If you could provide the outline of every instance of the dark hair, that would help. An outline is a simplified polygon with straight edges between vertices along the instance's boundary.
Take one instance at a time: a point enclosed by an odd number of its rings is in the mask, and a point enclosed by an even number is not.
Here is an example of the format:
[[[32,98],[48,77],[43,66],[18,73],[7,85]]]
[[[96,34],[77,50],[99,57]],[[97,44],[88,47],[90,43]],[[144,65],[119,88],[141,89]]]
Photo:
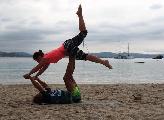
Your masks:
[[[33,98],[33,102],[37,104],[42,104],[43,100],[42,94],[40,93],[36,94]]]
[[[33,55],[33,59],[36,60],[39,56],[43,57],[44,56],[44,52],[43,54],[42,50],[38,50],[40,51],[34,53]]]

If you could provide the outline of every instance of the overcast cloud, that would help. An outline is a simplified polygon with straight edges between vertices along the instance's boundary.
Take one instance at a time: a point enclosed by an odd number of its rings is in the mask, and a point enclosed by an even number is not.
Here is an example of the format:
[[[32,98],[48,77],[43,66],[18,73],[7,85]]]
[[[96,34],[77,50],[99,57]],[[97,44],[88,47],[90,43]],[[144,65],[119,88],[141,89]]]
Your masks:
[[[114,0],[103,0],[103,2],[99,0],[84,0],[86,1],[74,0],[0,0],[0,51],[22,51],[32,53],[36,50],[41,49],[48,51],[54,48],[59,46],[63,41],[72,37],[78,33],[78,21],[77,17],[75,13],[80,2],[82,4],[84,17],[88,31],[88,35],[85,40],[89,52],[96,52],[109,51],[113,52],[126,51],[127,49],[127,44],[130,43],[130,48],[132,52],[160,53],[164,53],[164,13],[164,0]]]

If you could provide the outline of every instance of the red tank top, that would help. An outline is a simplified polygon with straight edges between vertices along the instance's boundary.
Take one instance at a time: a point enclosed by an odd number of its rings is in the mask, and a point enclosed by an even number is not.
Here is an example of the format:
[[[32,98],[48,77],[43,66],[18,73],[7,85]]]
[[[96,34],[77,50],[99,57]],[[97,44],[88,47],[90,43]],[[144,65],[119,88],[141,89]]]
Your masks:
[[[48,63],[56,63],[60,60],[65,57],[65,51],[63,43],[61,46],[47,53],[45,53],[43,58],[46,58],[48,61]]]

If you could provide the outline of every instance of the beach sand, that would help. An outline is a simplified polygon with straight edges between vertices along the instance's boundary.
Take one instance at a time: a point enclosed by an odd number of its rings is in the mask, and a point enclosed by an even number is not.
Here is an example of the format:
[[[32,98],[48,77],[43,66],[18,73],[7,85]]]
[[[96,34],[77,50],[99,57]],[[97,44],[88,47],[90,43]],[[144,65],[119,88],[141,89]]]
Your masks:
[[[164,120],[164,84],[140,84],[136,85],[122,84],[115,85],[79,85],[81,89],[82,97],[82,103],[66,104],[40,105],[32,104],[32,98],[37,92],[32,85],[0,85],[0,92],[1,90],[0,99],[0,120]],[[64,85],[51,85],[51,87],[55,89],[57,88],[61,89],[65,89]]]

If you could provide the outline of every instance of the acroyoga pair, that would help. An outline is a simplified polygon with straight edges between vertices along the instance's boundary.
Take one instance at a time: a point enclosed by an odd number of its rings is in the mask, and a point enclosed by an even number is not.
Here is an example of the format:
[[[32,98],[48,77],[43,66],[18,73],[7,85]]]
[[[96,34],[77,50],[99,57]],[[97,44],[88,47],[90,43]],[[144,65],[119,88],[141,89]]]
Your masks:
[[[33,53],[33,58],[37,63],[38,61],[38,65],[32,69],[29,73],[22,76],[26,79],[30,79],[35,88],[39,89],[39,94],[37,94],[34,98],[34,102],[37,103],[50,103],[48,104],[57,103],[67,103],[78,102],[82,99],[81,98],[80,90],[75,81],[73,77],[73,73],[75,68],[75,59],[89,61],[101,64],[105,66],[110,69],[112,69],[112,66],[110,65],[108,60],[102,60],[102,59],[92,55],[84,53],[83,51],[78,48],[78,46],[82,43],[88,32],[86,28],[85,23],[83,18],[82,9],[81,5],[80,4],[76,13],[79,19],[79,27],[80,33],[76,36],[71,39],[66,40],[65,42],[61,44],[61,46],[47,53],[43,53],[42,50],[38,50],[40,51]],[[66,72],[63,78],[67,89],[67,91],[61,90],[51,90],[45,82],[41,81],[38,77],[40,75],[46,70],[51,63],[56,63],[60,60],[66,56],[69,56],[69,62],[67,66]],[[33,73],[37,73],[34,77],[30,77]]]

